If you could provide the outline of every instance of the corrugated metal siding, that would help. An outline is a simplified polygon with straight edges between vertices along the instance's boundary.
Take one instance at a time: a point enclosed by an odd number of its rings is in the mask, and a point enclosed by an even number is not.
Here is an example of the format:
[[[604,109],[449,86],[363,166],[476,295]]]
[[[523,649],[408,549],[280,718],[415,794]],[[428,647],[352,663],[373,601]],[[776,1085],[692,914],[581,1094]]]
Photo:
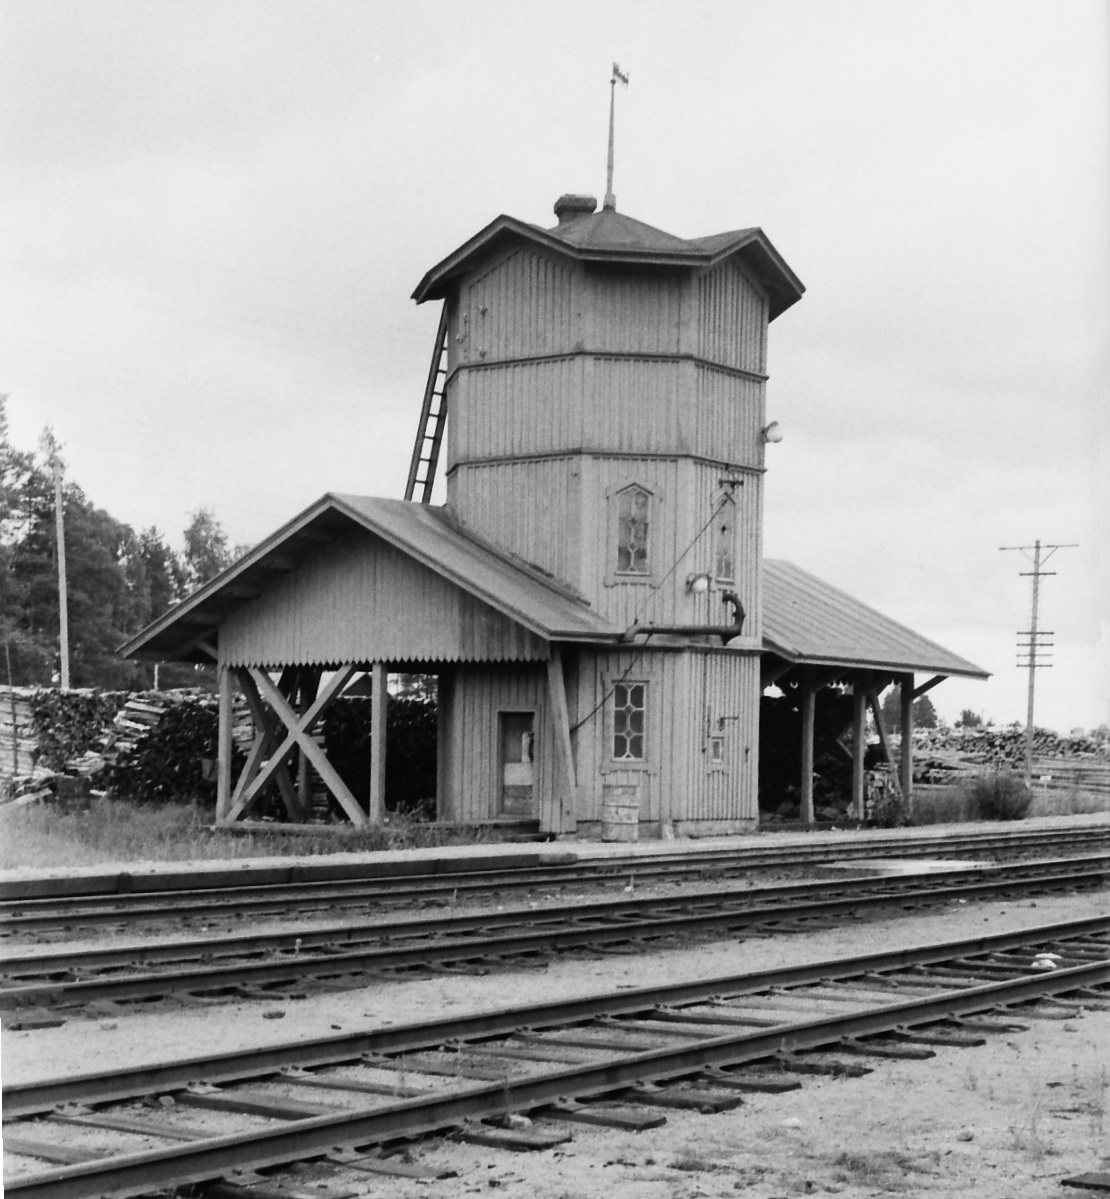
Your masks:
[[[767,301],[736,264],[728,261],[700,276],[698,304],[699,356],[710,361],[736,368],[756,372],[764,372],[766,360]]]
[[[536,796],[538,813],[555,785],[554,737],[547,715],[547,667],[509,666],[500,667],[461,666],[452,672],[450,691],[450,735],[440,749],[442,755],[440,817],[463,821],[481,821],[497,815],[500,791],[498,773],[500,758],[498,739],[498,714],[503,711],[533,710],[536,714]]]
[[[546,256],[529,249],[519,249],[476,276],[464,288],[465,299],[461,315],[463,337],[460,358],[470,363],[567,352],[577,343],[574,297],[575,267],[571,261]]]
[[[235,610],[220,628],[220,663],[236,665],[321,664],[364,661],[545,660],[546,642],[377,538],[355,533],[321,550],[258,598]]]

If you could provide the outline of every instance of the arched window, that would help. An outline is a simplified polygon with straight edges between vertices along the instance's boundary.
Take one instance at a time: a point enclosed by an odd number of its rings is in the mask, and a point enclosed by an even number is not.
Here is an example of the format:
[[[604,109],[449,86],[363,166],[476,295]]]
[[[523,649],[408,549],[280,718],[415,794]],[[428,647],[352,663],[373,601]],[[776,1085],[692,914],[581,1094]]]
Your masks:
[[[616,566],[616,574],[649,575],[651,571],[649,534],[650,530],[650,509],[651,495],[647,490],[637,485],[632,485],[617,494]]]

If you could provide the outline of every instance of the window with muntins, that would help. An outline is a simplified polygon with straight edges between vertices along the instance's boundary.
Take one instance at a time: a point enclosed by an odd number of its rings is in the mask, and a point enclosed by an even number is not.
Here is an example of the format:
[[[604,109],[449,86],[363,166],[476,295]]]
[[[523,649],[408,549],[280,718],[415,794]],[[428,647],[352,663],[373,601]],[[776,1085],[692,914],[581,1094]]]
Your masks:
[[[616,571],[620,574],[648,575],[650,571],[649,546],[649,526],[650,494],[640,487],[631,487],[617,494],[617,552]]]
[[[614,687],[613,700],[613,759],[617,761],[643,762],[646,755],[645,733],[646,701],[646,683],[619,683]]]
[[[735,503],[731,496],[725,496],[719,503],[719,509],[714,521],[714,570],[715,578],[720,581],[731,582],[735,577],[734,549],[735,545]]]

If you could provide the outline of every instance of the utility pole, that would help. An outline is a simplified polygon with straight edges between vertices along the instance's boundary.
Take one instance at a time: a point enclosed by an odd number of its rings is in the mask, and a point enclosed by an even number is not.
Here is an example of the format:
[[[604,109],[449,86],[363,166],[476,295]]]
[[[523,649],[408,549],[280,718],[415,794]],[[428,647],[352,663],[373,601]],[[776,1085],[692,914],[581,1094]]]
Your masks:
[[[68,594],[67,587],[62,484],[63,467],[55,451],[51,456],[50,461],[55,485],[56,531],[58,561],[61,671],[60,685],[62,690],[68,690],[70,685],[68,625]]]
[[[1021,577],[1032,577],[1032,596],[1030,630],[1018,631],[1018,637],[1027,636],[1028,642],[1019,642],[1017,647],[1019,655],[1025,653],[1026,661],[1019,660],[1017,665],[1027,667],[1029,672],[1028,685],[1025,760],[1025,780],[1027,787],[1032,785],[1035,685],[1035,670],[1042,668],[1050,668],[1053,663],[1037,659],[1046,657],[1044,651],[1053,647],[1054,643],[1041,640],[1054,635],[1053,631],[1040,630],[1038,626],[1039,606],[1039,578],[1056,574],[1042,569],[1043,564],[1059,549],[1076,547],[1078,543],[1042,545],[1038,539],[1033,546],[1015,546],[999,547],[1004,551],[1016,550],[1024,554],[1033,563],[1033,571],[1020,573]]]

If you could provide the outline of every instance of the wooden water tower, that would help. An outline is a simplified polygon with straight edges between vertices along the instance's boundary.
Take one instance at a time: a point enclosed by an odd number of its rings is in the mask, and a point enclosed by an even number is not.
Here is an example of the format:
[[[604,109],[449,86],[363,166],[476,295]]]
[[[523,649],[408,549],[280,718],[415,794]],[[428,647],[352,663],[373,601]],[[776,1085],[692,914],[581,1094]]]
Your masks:
[[[563,195],[554,205],[559,224],[547,230],[501,215],[425,275],[413,296],[418,301],[443,300],[444,316],[410,480],[410,496],[427,499],[445,422],[447,509],[464,531],[535,567],[572,590],[621,632],[624,648],[564,655],[578,770],[577,820],[598,820],[606,798],[634,796],[641,822],[747,827],[754,823],[761,621],[760,575],[768,323],[801,297],[803,287],[759,228],[693,239],[675,237],[579,195]]]

